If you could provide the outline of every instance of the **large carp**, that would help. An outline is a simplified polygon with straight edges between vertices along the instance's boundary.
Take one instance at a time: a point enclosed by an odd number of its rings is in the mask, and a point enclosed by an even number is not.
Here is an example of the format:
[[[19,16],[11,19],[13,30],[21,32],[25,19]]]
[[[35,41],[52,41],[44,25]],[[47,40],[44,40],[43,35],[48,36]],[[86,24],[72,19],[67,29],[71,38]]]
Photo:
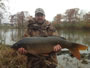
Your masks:
[[[88,48],[88,47],[81,44],[71,42],[64,39],[60,37],[56,36],[53,36],[49,37],[30,37],[24,38],[21,40],[15,43],[12,47],[13,49],[17,50],[17,49],[22,47],[26,49],[29,53],[35,54],[48,53],[52,52],[53,51],[53,47],[58,44],[60,44],[62,48],[66,48],[70,50],[73,55],[74,56],[78,59],[80,59],[80,54],[79,50],[84,50]]]

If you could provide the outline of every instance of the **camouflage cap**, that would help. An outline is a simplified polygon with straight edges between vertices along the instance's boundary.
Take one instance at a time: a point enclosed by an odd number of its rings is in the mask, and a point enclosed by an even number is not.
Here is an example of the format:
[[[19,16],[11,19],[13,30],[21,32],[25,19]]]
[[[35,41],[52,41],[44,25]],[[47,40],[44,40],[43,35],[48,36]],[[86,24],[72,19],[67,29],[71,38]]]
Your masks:
[[[45,15],[45,13],[43,9],[42,8],[38,8],[35,10],[35,14],[39,13],[43,13],[41,14]]]

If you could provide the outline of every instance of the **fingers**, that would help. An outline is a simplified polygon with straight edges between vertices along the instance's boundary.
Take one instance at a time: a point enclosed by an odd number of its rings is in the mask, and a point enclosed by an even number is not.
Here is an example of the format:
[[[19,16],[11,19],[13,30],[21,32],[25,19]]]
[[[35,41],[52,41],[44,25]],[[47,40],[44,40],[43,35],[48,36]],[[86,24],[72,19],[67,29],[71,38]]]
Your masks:
[[[18,51],[20,54],[26,54],[28,52],[23,48],[19,48]]]
[[[59,44],[55,46],[54,47],[54,51],[56,52],[61,50],[61,46]]]

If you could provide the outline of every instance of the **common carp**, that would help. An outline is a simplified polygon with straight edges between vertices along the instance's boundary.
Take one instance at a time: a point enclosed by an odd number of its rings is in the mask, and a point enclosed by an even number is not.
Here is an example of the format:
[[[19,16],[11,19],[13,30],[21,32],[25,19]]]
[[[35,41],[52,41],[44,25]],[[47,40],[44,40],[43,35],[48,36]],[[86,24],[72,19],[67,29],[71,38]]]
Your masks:
[[[70,50],[73,55],[74,56],[78,59],[80,59],[80,54],[79,50],[84,50],[88,48],[87,46],[80,44],[68,41],[60,37],[56,36],[52,36],[48,37],[29,37],[23,38],[23,39],[19,41],[12,45],[14,46],[10,47],[16,50],[17,50],[17,49],[22,47],[26,49],[29,53],[36,54],[48,53],[53,52],[53,47],[58,44],[60,44],[62,48],[66,48],[69,49],[69,52]]]

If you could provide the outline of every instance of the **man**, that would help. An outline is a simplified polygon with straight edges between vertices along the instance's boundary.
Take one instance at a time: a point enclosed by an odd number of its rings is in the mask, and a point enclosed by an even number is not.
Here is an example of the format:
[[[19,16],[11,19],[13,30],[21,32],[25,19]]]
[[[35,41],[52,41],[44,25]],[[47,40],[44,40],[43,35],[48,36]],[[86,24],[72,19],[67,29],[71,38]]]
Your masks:
[[[49,22],[45,20],[45,13],[43,9],[42,8],[38,8],[37,10],[36,8],[35,14],[35,18],[30,19],[28,22],[28,24],[26,32],[24,35],[26,37],[41,36],[43,37],[52,36],[58,35],[55,29]],[[37,56],[29,54],[27,56],[27,68],[56,68],[57,64],[57,60],[55,52],[59,51],[60,49],[61,51],[61,46],[58,44],[53,47],[54,53],[45,54],[37,55]],[[24,49],[24,48],[20,48],[18,49],[19,53],[23,54],[27,54],[28,53],[27,50]]]

